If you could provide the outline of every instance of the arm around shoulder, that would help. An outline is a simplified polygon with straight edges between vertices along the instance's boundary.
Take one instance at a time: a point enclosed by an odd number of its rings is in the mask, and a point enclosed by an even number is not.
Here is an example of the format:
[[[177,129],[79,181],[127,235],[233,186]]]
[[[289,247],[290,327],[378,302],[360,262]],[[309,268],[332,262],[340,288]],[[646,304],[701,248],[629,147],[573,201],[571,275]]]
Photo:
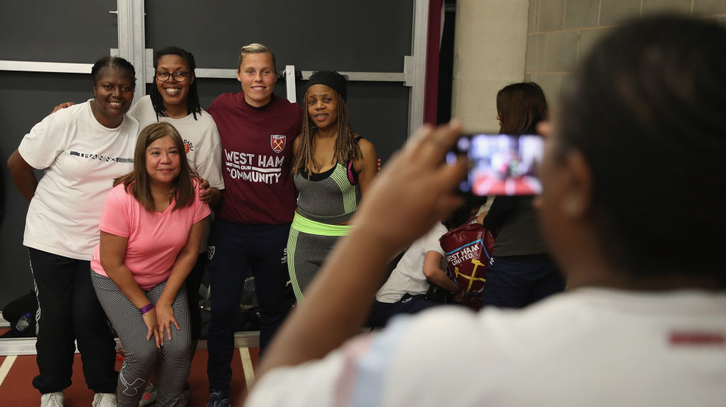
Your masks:
[[[133,303],[136,308],[141,308],[149,303],[149,301],[133,277],[131,272],[124,263],[124,260],[127,248],[128,238],[101,231],[100,233],[99,252],[99,258],[101,265],[109,278],[116,284],[121,292]]]

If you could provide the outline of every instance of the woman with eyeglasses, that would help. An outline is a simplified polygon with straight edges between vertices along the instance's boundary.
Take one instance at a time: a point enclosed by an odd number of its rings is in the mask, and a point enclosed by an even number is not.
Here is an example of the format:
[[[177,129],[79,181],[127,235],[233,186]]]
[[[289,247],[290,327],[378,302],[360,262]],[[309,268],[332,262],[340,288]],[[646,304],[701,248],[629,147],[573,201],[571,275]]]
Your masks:
[[[211,116],[200,105],[195,74],[195,59],[191,52],[172,46],[161,49],[155,53],[153,66],[155,71],[154,82],[149,95],[142,97],[130,110],[128,114],[138,120],[141,129],[152,123],[167,122],[173,125],[180,133],[184,142],[186,154],[192,168],[200,177],[209,182],[210,187],[203,192],[201,198],[213,207],[221,201],[221,192],[224,188],[221,172],[221,149],[217,127]]]

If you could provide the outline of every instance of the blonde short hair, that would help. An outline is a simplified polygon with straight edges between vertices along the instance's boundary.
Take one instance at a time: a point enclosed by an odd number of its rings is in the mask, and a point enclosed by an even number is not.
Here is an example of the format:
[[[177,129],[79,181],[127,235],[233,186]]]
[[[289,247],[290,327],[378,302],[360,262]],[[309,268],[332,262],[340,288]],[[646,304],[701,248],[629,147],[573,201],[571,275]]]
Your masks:
[[[273,65],[273,69],[277,72],[276,65],[276,61],[275,56],[272,50],[268,47],[262,44],[258,43],[252,43],[242,47],[240,53],[238,61],[238,73],[242,63],[245,56],[249,54],[267,53],[271,56]]]

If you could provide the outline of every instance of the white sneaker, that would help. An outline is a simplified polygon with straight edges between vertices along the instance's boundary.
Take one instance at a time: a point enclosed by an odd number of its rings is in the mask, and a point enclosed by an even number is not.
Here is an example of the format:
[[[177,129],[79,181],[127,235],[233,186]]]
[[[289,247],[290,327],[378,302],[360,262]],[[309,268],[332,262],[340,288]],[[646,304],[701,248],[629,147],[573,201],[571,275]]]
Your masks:
[[[63,392],[54,392],[50,393],[42,394],[40,407],[63,407],[64,400],[64,396]]]
[[[117,405],[116,395],[112,393],[96,393],[93,400],[92,407],[116,407]]]

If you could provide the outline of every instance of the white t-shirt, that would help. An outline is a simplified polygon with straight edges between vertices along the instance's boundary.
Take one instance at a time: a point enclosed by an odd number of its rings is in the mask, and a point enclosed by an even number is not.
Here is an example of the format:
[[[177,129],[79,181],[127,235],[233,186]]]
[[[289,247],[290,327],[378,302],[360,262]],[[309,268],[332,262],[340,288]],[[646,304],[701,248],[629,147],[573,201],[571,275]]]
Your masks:
[[[407,293],[413,295],[426,294],[430,285],[423,272],[424,259],[427,252],[434,251],[440,254],[444,257],[444,252],[440,245],[439,238],[447,232],[446,226],[438,222],[428,233],[414,242],[404,254],[394,269],[386,282],[376,294],[376,300],[380,302],[389,303],[394,303],[398,301]]]
[[[172,124],[180,134],[184,142],[186,153],[191,169],[208,181],[211,187],[223,190],[224,186],[221,169],[221,160],[222,156],[219,132],[215,123],[210,114],[203,110],[201,114],[196,114],[196,120],[192,113],[183,118],[172,118],[161,116],[157,119],[150,97],[146,94],[129,110],[128,115],[136,119],[140,125],[139,132],[151,123],[166,122]]]
[[[102,126],[93,115],[89,101],[73,106],[50,115],[34,126],[21,142],[17,150],[24,160],[33,168],[45,170],[28,208],[23,242],[25,246],[65,257],[89,261],[99,240],[99,224],[104,198],[112,187],[113,179],[133,171],[133,155],[137,137],[138,123],[135,119],[126,116],[118,127],[113,129]]]
[[[700,406],[723,406],[726,398],[726,293],[712,294],[696,291],[675,291],[661,294],[589,288],[555,295],[522,310],[486,308],[477,314],[458,307],[439,307],[411,317],[398,317],[381,333],[356,338],[321,360],[290,368],[276,368],[258,382],[247,401],[247,407],[276,406],[417,406],[576,407],[649,406],[667,407]]]

